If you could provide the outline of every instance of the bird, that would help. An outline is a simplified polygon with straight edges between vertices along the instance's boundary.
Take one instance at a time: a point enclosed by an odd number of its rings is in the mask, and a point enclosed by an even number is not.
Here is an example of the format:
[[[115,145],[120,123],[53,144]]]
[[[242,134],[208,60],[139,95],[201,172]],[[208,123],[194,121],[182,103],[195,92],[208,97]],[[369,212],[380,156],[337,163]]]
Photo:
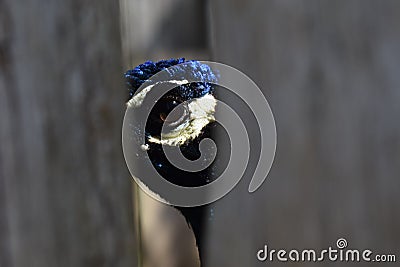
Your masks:
[[[159,60],[158,62],[147,61],[124,73],[125,82],[128,90],[127,105],[139,116],[144,113],[146,102],[146,89],[137,94],[138,89],[155,74],[174,66],[174,75],[180,71],[179,64],[188,63],[190,74],[195,78],[204,82],[181,83],[158,99],[151,111],[146,122],[145,133],[139,130],[133,131],[133,135],[144,135],[145,145],[148,156],[153,166],[163,178],[176,185],[187,187],[196,187],[208,184],[215,180],[222,172],[227,163],[227,157],[218,152],[212,164],[202,170],[195,172],[189,172],[178,168],[169,162],[163,151],[162,145],[178,146],[185,157],[190,160],[195,160],[200,157],[199,144],[202,139],[219,137],[218,140],[228,140],[225,130],[214,120],[214,116],[218,94],[218,86],[213,83],[217,81],[218,74],[214,73],[208,65],[195,60],[185,60],[185,58]],[[194,207],[184,207],[174,206],[185,218],[195,237],[199,256],[202,267],[206,256],[206,226],[215,219],[215,208],[210,204]],[[229,150],[229,142],[222,142],[220,151]],[[161,136],[163,125],[168,130],[168,134]],[[152,86],[148,90],[157,90],[157,86]]]

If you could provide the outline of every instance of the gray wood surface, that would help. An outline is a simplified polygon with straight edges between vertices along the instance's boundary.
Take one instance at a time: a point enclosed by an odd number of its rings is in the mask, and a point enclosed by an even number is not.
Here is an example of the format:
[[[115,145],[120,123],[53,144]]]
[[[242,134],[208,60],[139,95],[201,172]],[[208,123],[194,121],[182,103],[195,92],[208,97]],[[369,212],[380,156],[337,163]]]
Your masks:
[[[111,1],[23,1],[1,0],[0,5],[0,254],[0,267],[89,266],[135,266],[135,245],[133,237],[133,218],[131,200],[131,182],[122,155],[120,139],[120,132],[124,107],[125,94],[121,80],[122,64],[118,5]]]
[[[213,225],[211,231],[210,253],[213,259],[210,266],[266,266],[256,262],[255,252],[265,244],[273,248],[323,248],[334,245],[338,238],[345,237],[352,248],[369,248],[375,251],[399,254],[400,193],[400,26],[400,1],[280,1],[260,1],[220,0],[209,2],[211,14],[211,37],[214,60],[232,65],[248,74],[262,89],[270,102],[277,124],[278,142],[275,162],[267,180],[260,190],[251,195],[246,192],[248,181],[244,181],[235,191],[217,204],[216,212],[223,213],[224,220]],[[343,266],[344,263],[337,262],[332,266]],[[331,266],[327,261],[323,266]]]

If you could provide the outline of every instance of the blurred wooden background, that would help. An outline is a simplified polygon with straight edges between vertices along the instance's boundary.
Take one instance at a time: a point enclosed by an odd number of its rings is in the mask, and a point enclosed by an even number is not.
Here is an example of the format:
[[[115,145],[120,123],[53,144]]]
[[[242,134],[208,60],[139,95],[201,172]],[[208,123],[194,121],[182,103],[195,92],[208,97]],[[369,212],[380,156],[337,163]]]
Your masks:
[[[315,0],[293,1],[223,1],[209,1],[212,20],[212,48],[214,60],[224,62],[243,70],[263,89],[273,110],[277,126],[278,142],[275,162],[267,180],[260,190],[249,196],[245,191],[248,183],[244,182],[235,192],[217,204],[228,220],[235,223],[235,227],[240,237],[231,237],[231,229],[216,225],[211,232],[222,237],[209,245],[214,252],[229,241],[237,244],[230,249],[231,255],[229,263],[221,254],[215,253],[214,266],[263,266],[255,261],[254,251],[265,243],[274,248],[324,248],[332,245],[340,237],[346,238],[351,248],[370,248],[376,252],[400,253],[400,197],[400,49],[400,1],[362,1],[358,0],[342,1]],[[323,266],[343,266],[346,264],[324,262]],[[240,212],[235,211],[234,206],[240,206]]]
[[[271,173],[263,186],[251,196],[246,192],[249,180],[243,180],[235,190],[216,204],[217,219],[210,227],[209,266],[265,266],[256,260],[255,252],[265,244],[275,248],[325,248],[333,245],[340,236],[346,238],[351,248],[370,249],[377,253],[393,253],[400,257],[400,200],[400,119],[400,2],[393,0],[321,0],[229,1],[137,0],[105,1],[24,1],[0,0],[0,266],[136,266],[136,253],[131,196],[131,181],[122,157],[120,133],[125,97],[120,74],[127,68],[148,59],[183,57],[218,61],[232,65],[249,75],[265,93],[275,115],[278,135],[277,155]],[[345,264],[324,262],[324,266],[341,266]]]
[[[136,252],[133,231],[133,217],[131,195],[131,181],[121,152],[120,132],[126,97],[122,81],[121,48],[118,5],[111,1],[52,1],[48,0],[32,1],[20,1],[2,0],[0,4],[0,232],[0,267],[91,266],[134,266]]]

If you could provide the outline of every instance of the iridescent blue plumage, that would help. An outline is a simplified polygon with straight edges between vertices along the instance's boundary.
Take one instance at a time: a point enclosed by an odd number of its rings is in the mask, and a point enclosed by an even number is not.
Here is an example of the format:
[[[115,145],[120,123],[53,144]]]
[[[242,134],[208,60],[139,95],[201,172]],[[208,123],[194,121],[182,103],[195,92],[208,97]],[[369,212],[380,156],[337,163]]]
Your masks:
[[[171,76],[181,79],[195,79],[203,82],[198,82],[179,86],[175,92],[172,92],[189,99],[200,97],[208,93],[213,93],[213,87],[211,83],[217,82],[217,76],[208,65],[195,60],[186,61],[183,57],[178,59],[174,59],[162,60],[157,62],[149,61],[139,65],[133,69],[127,71],[124,75],[129,92],[129,99],[134,95],[136,91],[144,82],[149,81],[152,76],[159,72],[172,66],[178,65],[182,63],[188,63],[185,68],[177,66],[176,68],[170,69],[167,71]]]

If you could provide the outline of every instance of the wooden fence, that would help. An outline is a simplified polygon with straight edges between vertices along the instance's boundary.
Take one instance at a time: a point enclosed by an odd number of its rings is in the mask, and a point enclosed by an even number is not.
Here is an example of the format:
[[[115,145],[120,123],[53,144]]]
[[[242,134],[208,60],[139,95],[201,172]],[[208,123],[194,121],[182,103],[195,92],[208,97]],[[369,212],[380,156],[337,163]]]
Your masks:
[[[0,267],[52,266],[137,266],[137,260],[132,207],[131,180],[122,156],[120,137],[125,98],[121,75],[124,70],[145,60],[178,57],[213,60],[229,64],[243,71],[257,83],[268,99],[276,119],[278,142],[275,162],[266,183],[251,196],[246,191],[249,181],[242,181],[233,191],[216,204],[216,211],[221,219],[210,225],[209,266],[266,266],[257,261],[255,254],[265,243],[274,248],[324,248],[335,245],[337,238],[345,237],[352,248],[367,248],[379,253],[393,253],[400,257],[400,203],[399,199],[400,181],[400,1],[352,0],[347,1],[307,0],[242,1],[238,0],[193,1],[173,0],[121,0],[120,5],[115,1],[19,1],[0,0]],[[327,263],[323,266],[340,266],[344,263]]]

